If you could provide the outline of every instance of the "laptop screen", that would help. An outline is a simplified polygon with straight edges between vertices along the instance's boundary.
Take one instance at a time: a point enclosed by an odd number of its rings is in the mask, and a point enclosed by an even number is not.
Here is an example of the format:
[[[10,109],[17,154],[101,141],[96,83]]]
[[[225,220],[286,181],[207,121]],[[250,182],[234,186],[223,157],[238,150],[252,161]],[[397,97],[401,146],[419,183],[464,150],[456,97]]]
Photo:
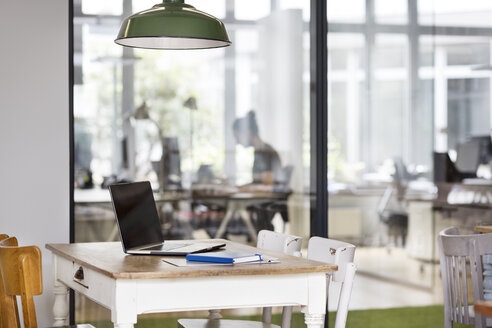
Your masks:
[[[150,183],[148,181],[140,182],[110,185],[109,187],[116,218],[118,223],[121,237],[125,250],[145,245],[164,242],[159,219],[153,195]]]

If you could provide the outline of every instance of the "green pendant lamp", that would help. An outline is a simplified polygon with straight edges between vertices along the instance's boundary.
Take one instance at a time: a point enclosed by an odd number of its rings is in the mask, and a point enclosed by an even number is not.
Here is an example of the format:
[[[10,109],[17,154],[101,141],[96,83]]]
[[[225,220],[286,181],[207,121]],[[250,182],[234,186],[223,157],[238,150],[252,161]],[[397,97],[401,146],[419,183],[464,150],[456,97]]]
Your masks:
[[[231,43],[224,25],[220,20],[208,14],[195,9],[193,6],[185,4],[183,0],[163,0],[163,3],[155,5],[150,9],[142,11],[126,18],[123,22],[115,42],[120,45],[139,48],[162,49],[196,49],[213,48],[229,46]]]

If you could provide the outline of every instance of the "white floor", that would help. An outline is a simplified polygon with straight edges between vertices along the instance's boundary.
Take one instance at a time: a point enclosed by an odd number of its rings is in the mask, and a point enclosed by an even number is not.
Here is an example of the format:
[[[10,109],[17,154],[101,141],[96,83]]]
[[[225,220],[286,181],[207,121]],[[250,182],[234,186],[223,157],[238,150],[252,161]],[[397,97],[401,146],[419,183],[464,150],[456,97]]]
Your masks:
[[[354,310],[415,306],[424,306],[438,304],[442,304],[442,296],[438,295],[434,292],[382,280],[366,276],[363,274],[358,274],[355,279],[349,309]],[[330,311],[336,310],[337,304],[337,292],[339,292],[339,286],[331,285],[330,290],[329,307]]]
[[[439,265],[420,261],[409,257],[404,249],[398,249],[359,247],[356,252],[355,262],[358,268],[353,287],[350,305],[350,309],[367,309],[433,305],[442,304],[443,300],[441,282],[439,274]],[[337,293],[340,287],[333,284],[330,289],[329,309],[336,309]]]

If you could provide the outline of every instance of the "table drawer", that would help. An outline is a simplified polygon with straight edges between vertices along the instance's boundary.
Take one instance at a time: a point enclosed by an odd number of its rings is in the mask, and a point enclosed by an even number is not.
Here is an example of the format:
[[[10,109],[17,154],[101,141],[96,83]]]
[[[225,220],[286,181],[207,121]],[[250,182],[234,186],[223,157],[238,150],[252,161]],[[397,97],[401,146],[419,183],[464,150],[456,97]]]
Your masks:
[[[57,278],[68,287],[78,292],[103,305],[107,305],[112,304],[115,285],[115,280],[91,269],[79,263],[58,257],[56,262]]]

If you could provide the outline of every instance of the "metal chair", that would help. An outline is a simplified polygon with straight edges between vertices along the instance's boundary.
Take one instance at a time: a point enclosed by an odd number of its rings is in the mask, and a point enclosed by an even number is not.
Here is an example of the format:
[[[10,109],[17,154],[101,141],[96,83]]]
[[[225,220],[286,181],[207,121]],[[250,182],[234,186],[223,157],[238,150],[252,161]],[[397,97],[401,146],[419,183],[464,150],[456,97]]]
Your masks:
[[[208,319],[178,319],[178,327],[183,328],[199,328],[230,327],[253,328],[268,328],[279,327],[271,324],[272,309],[269,307],[263,309],[262,322],[235,320],[224,320],[219,318],[221,317],[211,310],[211,314]],[[273,232],[268,230],[261,230],[258,234],[257,248],[274,251],[296,256],[301,256],[300,252],[302,244],[302,238],[300,237]],[[283,308],[282,317],[282,327],[289,327],[293,307],[287,306]]]
[[[484,299],[483,276],[482,256],[491,252],[492,242],[492,234],[472,235],[460,235],[459,230],[455,227],[451,227],[440,231],[438,238],[439,253],[444,299],[444,328],[451,328],[454,322],[470,325],[474,325],[478,328],[483,328],[488,326],[492,326],[492,321],[488,320],[482,315],[474,312],[473,306],[470,301],[477,303]],[[470,276],[472,289],[469,289],[468,276]]]

